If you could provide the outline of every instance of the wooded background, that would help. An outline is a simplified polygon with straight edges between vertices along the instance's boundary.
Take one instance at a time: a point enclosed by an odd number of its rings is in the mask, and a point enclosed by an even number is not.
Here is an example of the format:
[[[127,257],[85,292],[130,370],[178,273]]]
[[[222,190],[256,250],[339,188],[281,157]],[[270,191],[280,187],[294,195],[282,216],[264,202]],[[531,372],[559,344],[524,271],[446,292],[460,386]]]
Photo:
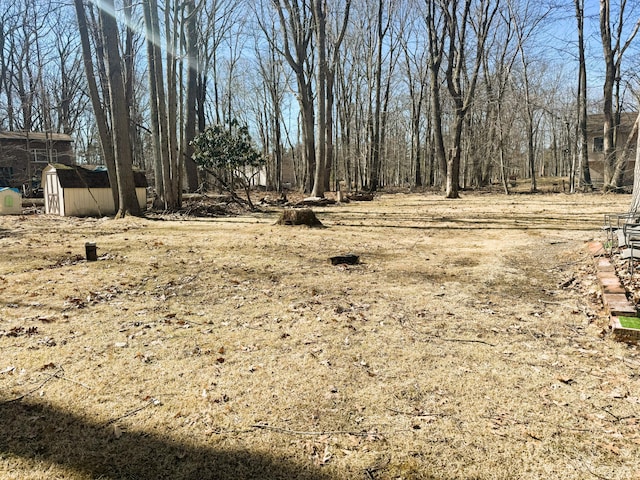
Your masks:
[[[563,2],[531,0],[181,0],[103,1],[1,0],[0,17],[0,129],[70,133],[75,137],[79,162],[107,164],[120,204],[136,209],[126,196],[132,165],[154,173],[159,202],[166,208],[178,206],[183,192],[197,190],[202,180],[192,159],[191,140],[209,124],[246,123],[266,158],[267,188],[298,187],[317,196],[341,188],[376,190],[383,187],[441,187],[449,198],[456,198],[460,189],[499,183],[508,191],[510,177],[527,178],[535,192],[537,176],[568,176],[572,190],[592,186],[588,168],[587,115],[603,114],[604,188],[618,188],[621,153],[628,138],[616,138],[620,112],[637,110],[639,4],[635,2],[600,0],[599,9],[585,11],[585,1]]]

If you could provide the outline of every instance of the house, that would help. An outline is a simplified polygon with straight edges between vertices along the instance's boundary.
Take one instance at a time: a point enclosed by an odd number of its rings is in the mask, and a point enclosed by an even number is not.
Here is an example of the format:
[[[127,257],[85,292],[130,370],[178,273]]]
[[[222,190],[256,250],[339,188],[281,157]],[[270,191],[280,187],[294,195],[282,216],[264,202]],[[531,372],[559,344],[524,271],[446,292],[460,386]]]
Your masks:
[[[604,137],[603,133],[604,125],[604,114],[593,114],[588,116],[587,123],[587,140],[589,147],[588,155],[591,178],[593,186],[602,186],[604,177]],[[618,135],[617,154],[622,155],[632,129],[638,114],[637,112],[624,112],[621,114],[620,125],[618,128]],[[622,186],[628,186],[633,184],[633,177],[635,164],[636,146],[637,135],[631,139],[630,148],[626,155],[623,181]]]
[[[18,190],[13,188],[4,187],[0,189],[0,215],[17,214],[22,214],[22,196]]]
[[[66,134],[35,132],[0,132],[0,187],[13,187],[22,190],[25,195],[32,196],[40,189],[41,172],[48,163],[73,164],[75,160],[73,149],[73,140],[71,136]]]
[[[42,183],[44,192],[45,208],[45,213],[64,216],[103,216],[114,215],[116,211],[107,171],[105,167],[87,166],[72,166],[60,164],[49,164],[42,171]],[[141,209],[145,210],[147,205],[146,196],[147,182],[144,172],[135,171],[134,176],[136,195]]]

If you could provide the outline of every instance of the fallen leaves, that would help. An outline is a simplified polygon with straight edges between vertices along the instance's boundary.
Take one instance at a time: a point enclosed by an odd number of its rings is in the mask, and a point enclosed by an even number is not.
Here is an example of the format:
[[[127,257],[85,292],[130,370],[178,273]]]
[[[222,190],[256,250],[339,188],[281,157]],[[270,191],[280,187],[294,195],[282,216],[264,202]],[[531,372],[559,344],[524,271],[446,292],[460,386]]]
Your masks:
[[[37,326],[26,327],[20,326],[15,326],[8,330],[9,331],[0,330],[0,337],[4,336],[7,337],[33,336],[39,334]]]

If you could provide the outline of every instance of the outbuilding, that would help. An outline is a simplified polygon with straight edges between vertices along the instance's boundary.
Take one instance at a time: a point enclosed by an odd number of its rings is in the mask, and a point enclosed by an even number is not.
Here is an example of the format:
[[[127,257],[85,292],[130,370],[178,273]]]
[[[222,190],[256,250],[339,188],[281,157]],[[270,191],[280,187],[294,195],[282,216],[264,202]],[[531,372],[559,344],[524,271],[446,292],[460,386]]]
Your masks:
[[[14,188],[0,188],[0,215],[21,214],[22,212],[22,196],[18,189]]]
[[[44,192],[45,208],[45,213],[63,216],[108,216],[116,213],[114,201],[106,168],[101,166],[71,166],[60,164],[50,164],[42,171],[42,183]],[[146,198],[147,181],[143,171],[134,171],[134,178],[136,194],[141,210],[145,210],[147,205]]]

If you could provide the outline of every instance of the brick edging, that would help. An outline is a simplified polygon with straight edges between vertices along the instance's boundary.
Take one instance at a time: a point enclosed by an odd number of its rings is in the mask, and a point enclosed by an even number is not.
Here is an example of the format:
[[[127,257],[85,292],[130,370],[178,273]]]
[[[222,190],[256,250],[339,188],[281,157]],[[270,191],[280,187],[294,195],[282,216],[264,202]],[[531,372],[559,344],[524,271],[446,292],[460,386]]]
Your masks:
[[[615,268],[608,257],[601,242],[591,242],[587,244],[588,250],[593,257],[596,269],[596,276],[602,292],[602,297],[603,305],[610,320],[610,327],[615,338],[620,340],[637,342],[640,338],[640,330],[623,327],[619,320],[619,316],[638,317],[638,311],[633,303],[627,298],[626,289],[615,272]]]

